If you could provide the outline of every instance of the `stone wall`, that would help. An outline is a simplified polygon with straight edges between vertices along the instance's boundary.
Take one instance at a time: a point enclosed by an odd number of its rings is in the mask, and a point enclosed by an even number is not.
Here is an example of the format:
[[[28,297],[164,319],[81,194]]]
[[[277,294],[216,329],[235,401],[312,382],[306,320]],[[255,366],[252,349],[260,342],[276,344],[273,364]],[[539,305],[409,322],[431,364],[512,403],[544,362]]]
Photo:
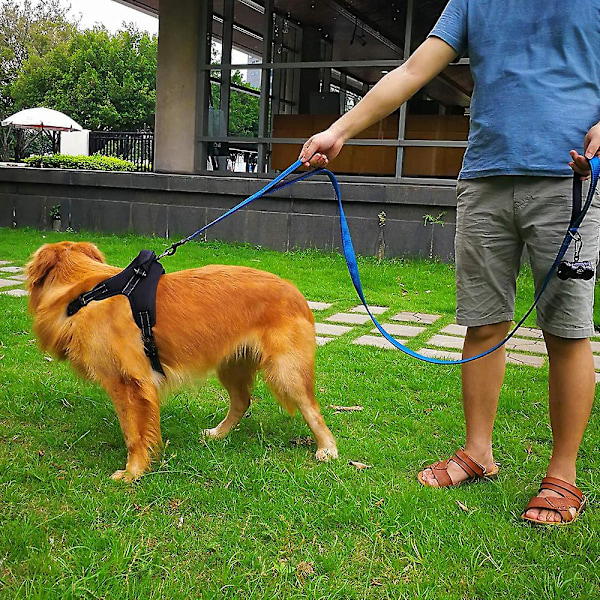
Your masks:
[[[259,189],[270,180],[265,176],[205,176],[98,172],[18,167],[0,167],[0,227],[31,227],[49,230],[52,225],[49,214],[53,206],[60,204],[63,228],[109,233],[133,232],[176,239],[192,233]],[[356,252],[363,255],[376,255],[380,247],[382,229],[386,256],[434,256],[446,261],[453,259],[456,203],[454,185],[418,185],[394,183],[341,182],[344,206]],[[326,179],[301,182],[252,203],[208,230],[205,239],[251,243],[280,251],[313,247],[330,251],[340,248],[338,208],[332,188]],[[381,229],[378,214],[385,211],[385,224]],[[432,222],[426,215],[436,218],[442,213],[441,223]]]

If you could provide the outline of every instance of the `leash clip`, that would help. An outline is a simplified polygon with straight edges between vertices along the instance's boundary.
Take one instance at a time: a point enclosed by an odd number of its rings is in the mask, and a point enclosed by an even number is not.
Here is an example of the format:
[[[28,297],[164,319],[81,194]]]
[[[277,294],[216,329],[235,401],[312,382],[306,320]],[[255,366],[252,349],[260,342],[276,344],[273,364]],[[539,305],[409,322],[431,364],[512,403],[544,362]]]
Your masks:
[[[579,262],[580,254],[583,243],[581,236],[578,230],[574,230],[569,229],[569,234],[573,240],[574,246],[574,262]]]

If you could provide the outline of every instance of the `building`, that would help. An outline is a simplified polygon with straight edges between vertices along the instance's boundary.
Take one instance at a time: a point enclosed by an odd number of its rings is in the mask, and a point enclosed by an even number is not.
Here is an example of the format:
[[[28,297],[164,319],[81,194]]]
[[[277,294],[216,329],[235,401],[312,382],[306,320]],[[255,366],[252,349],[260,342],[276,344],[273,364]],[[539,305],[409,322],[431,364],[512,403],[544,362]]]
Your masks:
[[[159,16],[159,32],[154,175],[141,175],[125,180],[135,194],[121,191],[122,198],[135,196],[141,204],[129,209],[126,229],[165,235],[188,234],[191,228],[258,188],[259,182],[296,161],[302,142],[348,110],[388,71],[401,64],[424,39],[444,8],[445,0],[191,0],[117,0],[122,3]],[[455,208],[454,186],[466,145],[469,123],[468,109],[473,85],[467,58],[450,66],[399,110],[348,143],[330,168],[339,174],[358,253],[369,254],[398,255],[434,255],[446,259],[452,258]],[[327,183],[303,181],[281,197],[250,208],[244,216],[215,230],[218,239],[245,241],[279,249],[314,246],[325,249],[338,248],[336,208]],[[139,227],[133,214],[143,210],[142,204],[149,204],[153,215],[169,214],[166,227],[160,226],[159,216],[139,218],[147,225]],[[231,159],[242,154],[250,172],[231,174]],[[242,64],[231,59],[241,52],[249,58]],[[87,228],[89,223],[75,219],[71,226]],[[115,189],[107,195],[116,203],[121,194]],[[47,177],[37,174],[40,184],[48,185]],[[91,226],[103,227],[98,219]]]

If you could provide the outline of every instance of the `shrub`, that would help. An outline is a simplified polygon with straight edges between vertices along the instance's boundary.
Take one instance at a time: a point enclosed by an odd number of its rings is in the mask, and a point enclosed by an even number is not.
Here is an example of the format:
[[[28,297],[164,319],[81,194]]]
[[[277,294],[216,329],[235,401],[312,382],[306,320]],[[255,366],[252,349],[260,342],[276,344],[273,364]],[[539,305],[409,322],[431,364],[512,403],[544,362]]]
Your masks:
[[[43,156],[37,155],[24,159],[25,163],[33,167],[94,170],[113,171],[135,171],[136,167],[132,162],[113,157],[99,155],[87,156],[73,156],[69,155],[55,154],[56,155]]]

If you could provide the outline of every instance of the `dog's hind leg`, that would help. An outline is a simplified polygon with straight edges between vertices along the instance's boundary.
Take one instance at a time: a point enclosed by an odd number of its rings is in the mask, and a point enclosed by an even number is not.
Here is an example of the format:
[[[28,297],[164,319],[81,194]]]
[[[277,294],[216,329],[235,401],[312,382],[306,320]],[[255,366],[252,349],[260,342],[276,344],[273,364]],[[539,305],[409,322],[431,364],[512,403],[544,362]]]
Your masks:
[[[237,426],[250,405],[250,397],[254,382],[255,375],[258,367],[255,359],[251,357],[241,357],[230,359],[221,364],[217,370],[218,377],[228,393],[230,400],[230,406],[226,418],[215,427],[204,431],[204,437],[219,439],[225,437],[232,428]]]
[[[126,466],[124,470],[118,470],[112,475],[112,479],[128,482],[138,478],[148,470],[153,457],[161,447],[160,415],[158,394],[154,385],[136,380],[127,380],[121,379],[104,384],[112,400],[120,422],[128,453]]]
[[[264,368],[266,381],[282,406],[292,414],[296,406],[305,420],[317,443],[316,459],[320,461],[327,461],[332,458],[337,458],[338,454],[335,439],[325,423],[314,394],[314,360],[293,351],[266,363]]]

